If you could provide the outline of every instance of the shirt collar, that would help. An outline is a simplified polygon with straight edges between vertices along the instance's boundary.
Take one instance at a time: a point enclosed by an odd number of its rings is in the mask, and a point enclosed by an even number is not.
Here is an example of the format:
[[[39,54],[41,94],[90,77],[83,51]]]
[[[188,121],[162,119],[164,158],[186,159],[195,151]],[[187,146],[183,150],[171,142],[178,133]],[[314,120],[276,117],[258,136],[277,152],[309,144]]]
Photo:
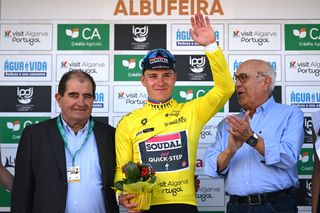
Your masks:
[[[270,97],[266,102],[261,105],[262,106],[257,107],[256,112],[260,112],[265,113],[274,105],[275,101],[273,96],[270,96]],[[242,107],[240,111],[243,113],[245,113],[247,110],[243,108]]]
[[[164,110],[172,107],[176,102],[172,97],[171,99],[163,103],[156,103],[152,102],[149,100],[147,101],[146,106],[150,107],[151,109],[158,110]]]
[[[73,132],[72,128],[71,128],[63,118],[64,117],[60,116],[62,122],[62,126],[64,130],[64,131],[69,132],[67,133]],[[90,120],[88,120],[86,124],[79,132],[80,133],[84,133],[82,132],[87,131],[89,124]]]
[[[164,101],[158,101],[153,99],[149,97],[148,96],[148,101],[153,104],[164,104],[168,102],[172,99],[172,96],[169,97],[169,98]]]

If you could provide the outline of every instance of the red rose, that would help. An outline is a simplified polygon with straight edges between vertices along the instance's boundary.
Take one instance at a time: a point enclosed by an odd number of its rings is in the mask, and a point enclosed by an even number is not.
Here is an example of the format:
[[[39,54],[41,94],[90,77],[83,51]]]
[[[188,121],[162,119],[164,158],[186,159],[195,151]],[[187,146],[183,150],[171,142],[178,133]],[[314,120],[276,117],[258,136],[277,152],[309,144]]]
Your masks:
[[[149,174],[149,169],[147,167],[143,167],[141,170],[141,177],[147,177]]]

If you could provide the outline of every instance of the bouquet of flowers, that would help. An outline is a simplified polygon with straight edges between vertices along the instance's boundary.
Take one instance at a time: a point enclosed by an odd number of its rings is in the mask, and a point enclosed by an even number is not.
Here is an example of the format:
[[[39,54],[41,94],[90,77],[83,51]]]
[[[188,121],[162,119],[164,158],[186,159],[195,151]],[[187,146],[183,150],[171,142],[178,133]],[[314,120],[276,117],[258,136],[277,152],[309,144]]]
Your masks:
[[[132,201],[139,204],[134,210],[146,210],[150,209],[151,197],[151,193],[153,188],[156,184],[156,180],[155,171],[150,165],[141,163],[135,163],[131,161],[122,167],[122,172],[126,175],[124,179],[115,183],[115,188],[118,190],[126,192],[124,193],[136,194],[136,197]]]

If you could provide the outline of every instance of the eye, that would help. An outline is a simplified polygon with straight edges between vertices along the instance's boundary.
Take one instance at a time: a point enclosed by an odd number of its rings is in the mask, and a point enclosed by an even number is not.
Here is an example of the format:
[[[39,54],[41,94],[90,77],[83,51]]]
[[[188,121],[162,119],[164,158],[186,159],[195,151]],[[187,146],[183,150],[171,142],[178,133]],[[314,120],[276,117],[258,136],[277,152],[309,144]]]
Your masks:
[[[240,81],[240,82],[245,83],[247,81],[248,77],[248,75],[244,73],[243,73],[238,76],[238,77]]]
[[[70,93],[67,95],[71,98],[75,99],[79,97],[79,94],[75,93]]]
[[[164,76],[165,78],[169,78],[173,75],[170,73],[165,73]]]
[[[94,95],[90,94],[85,94],[82,96],[86,99],[90,99],[94,98]]]
[[[153,79],[157,78],[157,75],[149,75],[149,78]]]

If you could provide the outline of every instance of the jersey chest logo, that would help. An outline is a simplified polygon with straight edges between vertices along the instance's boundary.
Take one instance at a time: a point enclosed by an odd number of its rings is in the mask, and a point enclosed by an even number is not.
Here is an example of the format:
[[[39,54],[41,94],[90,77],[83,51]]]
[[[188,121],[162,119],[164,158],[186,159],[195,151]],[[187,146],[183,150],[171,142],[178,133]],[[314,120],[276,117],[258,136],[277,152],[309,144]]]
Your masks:
[[[140,158],[143,163],[150,164],[154,169],[155,167],[156,172],[161,172],[174,171],[186,169],[189,167],[188,142],[186,131],[182,131],[180,132],[167,134],[165,135],[158,135],[154,137],[148,139],[139,143],[139,148]]]

